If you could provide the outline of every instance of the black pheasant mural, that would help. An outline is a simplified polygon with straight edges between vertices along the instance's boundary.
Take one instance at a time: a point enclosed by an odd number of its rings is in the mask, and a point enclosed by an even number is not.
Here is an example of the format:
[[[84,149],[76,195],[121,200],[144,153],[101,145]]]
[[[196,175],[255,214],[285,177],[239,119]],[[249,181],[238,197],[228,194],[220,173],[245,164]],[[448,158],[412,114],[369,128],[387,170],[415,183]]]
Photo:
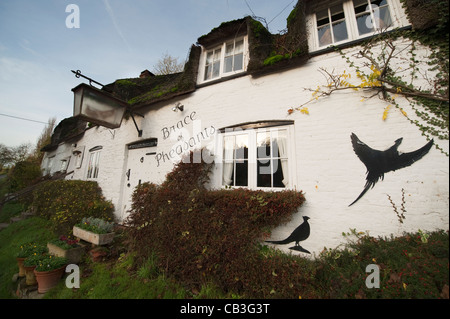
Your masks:
[[[304,241],[305,240],[309,237],[310,233],[310,226],[308,222],[309,217],[304,215],[303,219],[303,223],[298,226],[286,239],[278,241],[265,241],[268,243],[283,245],[295,242],[295,246],[288,248],[290,249],[299,251],[307,253],[311,253],[310,252],[299,245],[300,241]]]
[[[411,165],[415,162],[419,160],[428,153],[434,142],[432,140],[418,150],[406,153],[402,153],[397,150],[403,139],[403,138],[397,139],[391,147],[385,151],[375,150],[371,148],[360,140],[353,132],[351,138],[353,148],[356,154],[366,167],[367,169],[366,183],[364,188],[360,195],[348,206],[350,206],[357,202],[369,189],[374,187],[377,182],[384,179],[384,174],[388,172],[397,170]]]

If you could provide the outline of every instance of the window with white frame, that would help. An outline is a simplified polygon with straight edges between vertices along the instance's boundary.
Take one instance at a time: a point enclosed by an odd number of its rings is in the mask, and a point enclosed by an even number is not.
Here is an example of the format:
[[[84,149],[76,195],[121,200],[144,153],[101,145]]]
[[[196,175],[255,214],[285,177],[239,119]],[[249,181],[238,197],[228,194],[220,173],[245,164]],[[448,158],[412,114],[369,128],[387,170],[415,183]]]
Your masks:
[[[343,41],[348,39],[348,35],[346,21],[342,3],[340,3],[332,7],[324,9],[316,13],[317,25],[317,29],[319,41],[319,46],[323,46],[333,44],[338,42]]]
[[[290,155],[289,137],[291,126],[275,127],[258,129],[236,130],[223,134],[223,157],[222,186],[229,187],[238,187],[282,189],[292,186],[293,175],[291,166],[293,161]]]
[[[200,82],[205,82],[224,77],[245,71],[246,63],[246,48],[247,36],[237,38],[225,42],[213,48],[205,50],[203,54],[203,62],[201,62],[203,66],[200,78]]]
[[[61,160],[60,172],[65,172],[67,171],[70,160],[70,157],[66,158]]]
[[[377,30],[383,31],[387,29],[392,26],[392,21],[387,0],[353,0],[353,3],[357,26],[359,35],[363,35],[371,33]]]
[[[312,33],[310,44],[312,51],[325,48],[331,45],[336,45],[390,30],[396,27],[401,27],[409,24],[403,9],[399,0],[343,0],[339,1],[322,1],[314,3],[314,7],[310,9],[309,21],[310,25],[316,29]]]
[[[100,157],[101,152],[102,148],[101,146],[99,146],[92,148],[89,152],[89,158],[87,174],[87,179],[94,179],[98,178],[99,169]]]

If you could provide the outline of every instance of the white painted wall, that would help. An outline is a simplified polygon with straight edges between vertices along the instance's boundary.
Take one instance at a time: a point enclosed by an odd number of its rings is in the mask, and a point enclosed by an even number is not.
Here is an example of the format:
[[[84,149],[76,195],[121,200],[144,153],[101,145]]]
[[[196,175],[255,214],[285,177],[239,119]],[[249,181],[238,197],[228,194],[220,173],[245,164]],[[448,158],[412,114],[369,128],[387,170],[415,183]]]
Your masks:
[[[197,89],[194,93],[166,102],[159,103],[143,110],[145,119],[137,118],[139,126],[143,129],[143,138],[158,137],[158,146],[147,151],[128,150],[126,145],[139,139],[132,120],[123,123],[120,129],[93,128],[88,130],[77,146],[85,146],[83,165],[67,178],[86,179],[89,149],[98,145],[103,145],[98,181],[106,198],[114,202],[117,218],[123,219],[129,206],[130,190],[125,172],[131,168],[131,188],[138,184],[138,180],[161,183],[173,167],[173,162],[167,159],[158,163],[155,155],[145,155],[152,152],[169,154],[181,132],[186,141],[194,133],[213,127],[217,129],[246,122],[270,120],[294,120],[294,137],[296,178],[295,189],[305,192],[306,202],[288,224],[273,230],[272,240],[284,239],[303,221],[302,216],[310,216],[311,236],[300,244],[313,253],[319,253],[324,247],[333,248],[344,242],[342,233],[354,228],[358,231],[367,231],[374,236],[400,235],[405,231],[449,229],[449,159],[433,147],[425,157],[409,167],[390,173],[353,206],[347,207],[360,193],[364,187],[366,168],[353,151],[350,138],[352,132],[373,149],[385,150],[391,146],[397,138],[404,137],[399,151],[409,152],[424,146],[427,141],[416,126],[412,125],[399,110],[392,108],[386,121],[382,120],[383,110],[388,104],[376,97],[360,102],[365,92],[341,91],[309,104],[309,115],[298,112],[290,115],[286,111],[311,99],[311,92],[303,89],[326,84],[325,77],[317,70],[321,67],[338,72],[351,70],[337,53],[330,53],[310,59],[307,64],[298,68],[256,78],[246,76]],[[387,196],[389,194],[399,209],[402,202],[402,187],[405,192],[406,219],[403,224],[399,223]],[[216,168],[212,181],[212,187],[220,188],[221,172]],[[164,139],[164,128],[181,127],[180,120],[184,128]],[[55,153],[62,158],[71,152],[69,145],[62,145]],[[405,99],[398,98],[410,118],[414,119],[414,113]],[[173,112],[172,107],[178,102],[184,105],[184,112]],[[448,153],[450,142],[435,140]],[[424,49],[421,53],[425,62],[428,52]],[[358,48],[348,50],[350,56]],[[288,252],[288,245],[279,247]]]

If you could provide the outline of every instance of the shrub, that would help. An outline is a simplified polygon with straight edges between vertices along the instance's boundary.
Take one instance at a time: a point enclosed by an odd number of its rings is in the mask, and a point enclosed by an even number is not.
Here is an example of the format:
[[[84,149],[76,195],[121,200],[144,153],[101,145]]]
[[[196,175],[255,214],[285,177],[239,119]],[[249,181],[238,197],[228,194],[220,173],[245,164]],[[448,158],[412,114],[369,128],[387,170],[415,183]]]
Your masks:
[[[27,187],[35,184],[42,176],[39,164],[29,161],[21,161],[16,164],[10,171],[9,176],[11,191],[15,192],[23,189]]]
[[[171,275],[185,284],[198,287],[211,282],[225,292],[235,292],[247,297],[265,298],[270,297],[296,297],[305,291],[304,278],[298,278],[303,272],[301,258],[287,258],[282,254],[272,253],[264,255],[260,253],[259,242],[266,236],[269,229],[289,220],[305,200],[302,192],[292,191],[269,192],[240,189],[207,191],[205,185],[211,165],[202,163],[188,163],[180,162],[168,176],[165,182],[159,186],[148,183],[141,184],[134,192],[132,211],[127,221],[130,228],[132,247],[144,261],[149,259],[154,252],[158,257],[159,266]]]
[[[53,230],[59,235],[66,234],[71,234],[73,225],[81,221],[83,217],[92,217],[101,218],[110,221],[113,219],[114,206],[111,202],[104,199],[102,195],[101,189],[96,182],[88,181],[75,181],[60,180],[56,181],[48,181],[41,184],[34,190],[32,206],[35,210],[37,215],[45,218],[51,221]]]

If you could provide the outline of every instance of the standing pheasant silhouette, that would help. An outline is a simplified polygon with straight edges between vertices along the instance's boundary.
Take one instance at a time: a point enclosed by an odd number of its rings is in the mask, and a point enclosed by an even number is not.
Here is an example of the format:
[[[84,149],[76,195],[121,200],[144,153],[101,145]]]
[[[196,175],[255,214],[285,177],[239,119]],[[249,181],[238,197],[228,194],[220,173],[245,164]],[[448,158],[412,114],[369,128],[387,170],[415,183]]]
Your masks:
[[[307,253],[311,253],[299,245],[299,242],[305,240],[309,237],[310,233],[310,226],[308,222],[309,217],[308,216],[304,216],[303,218],[304,222],[297,227],[286,239],[279,241],[267,241],[265,242],[275,244],[282,245],[287,244],[295,241],[295,246],[289,248],[289,249],[301,251]]]
[[[374,187],[377,182],[384,179],[384,174],[388,172],[397,170],[411,165],[415,162],[419,160],[428,153],[434,142],[433,139],[421,148],[415,151],[407,153],[402,153],[398,151],[398,147],[404,138],[400,138],[395,141],[393,146],[384,151],[375,150],[371,148],[364,143],[360,141],[356,134],[352,133],[351,138],[353,148],[356,154],[366,167],[367,169],[366,183],[364,188],[360,195],[348,206],[350,206],[357,202],[369,189]]]

